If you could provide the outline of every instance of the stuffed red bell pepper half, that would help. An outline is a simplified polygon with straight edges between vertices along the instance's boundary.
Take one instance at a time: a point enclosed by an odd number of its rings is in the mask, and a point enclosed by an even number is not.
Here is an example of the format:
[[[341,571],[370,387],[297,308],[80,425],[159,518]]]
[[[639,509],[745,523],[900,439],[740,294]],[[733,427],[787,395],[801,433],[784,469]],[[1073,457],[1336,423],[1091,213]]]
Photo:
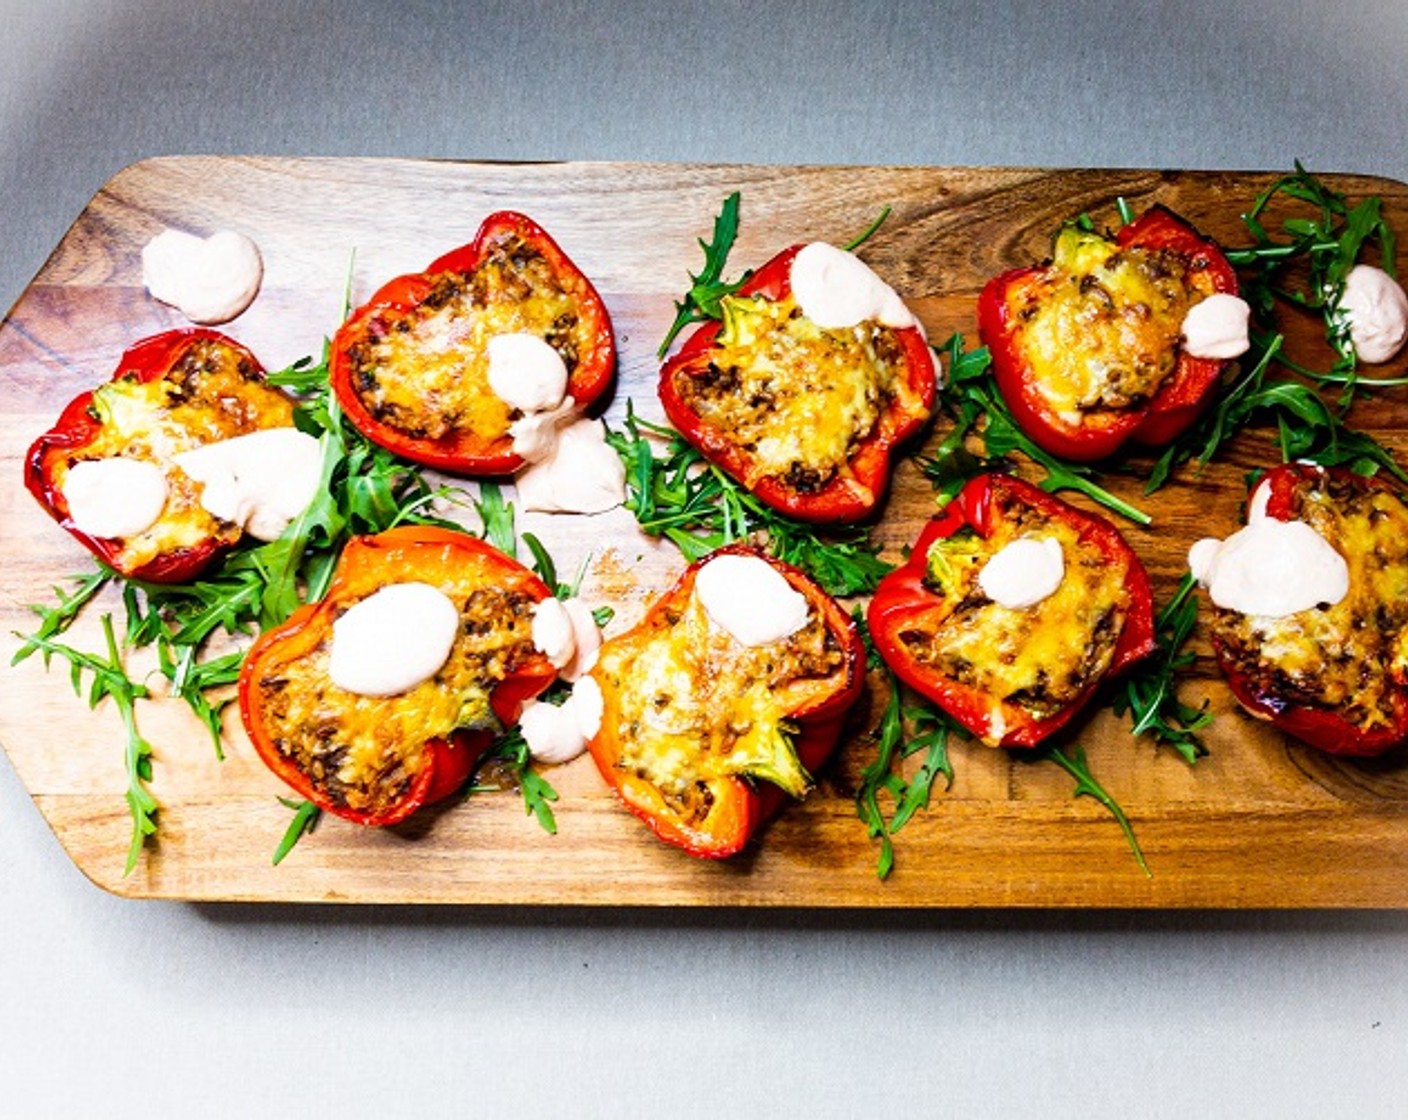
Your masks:
[[[321,454],[317,440],[293,427],[293,400],[266,383],[261,365],[245,347],[212,329],[174,330],[140,341],[124,353],[110,381],[73,399],[50,430],[32,444],[25,460],[25,485],[51,516],[104,563],[126,577],[155,582],[188,581],[248,532],[262,540],[274,540],[314,497],[321,480]]]
[[[892,289],[853,254],[823,243],[789,247],[762,267],[733,294],[720,299],[721,320],[701,324],[660,371],[659,394],[669,421],[708,458],[773,508],[810,522],[848,522],[863,518],[875,508],[887,486],[895,446],[922,428],[932,412],[937,379],[937,365],[918,321]]]
[[[1118,531],[1101,517],[1079,510],[1012,475],[988,474],[974,478],[922,531],[906,563],[881,580],[867,613],[874,646],[900,679],[943,709],[988,746],[1032,747],[1068,723],[1092,697],[1100,682],[1154,649],[1152,594],[1147,572]]]
[[[485,218],[472,242],[437,258],[425,271],[389,280],[340,327],[330,349],[330,383],[348,418],[372,441],[410,459],[461,475],[510,475],[524,465],[528,446],[559,424],[584,411],[610,387],[617,357],[609,314],[593,285],[542,227],[522,214],[502,210]]]
[[[1071,223],[1057,233],[1052,258],[1046,263],[1008,271],[987,282],[978,301],[979,333],[991,353],[995,381],[1017,423],[1028,436],[1047,451],[1070,460],[1087,461],[1108,457],[1130,440],[1149,446],[1165,445],[1192,423],[1215,395],[1225,367],[1247,349],[1249,308],[1238,296],[1237,275],[1215,242],[1208,240],[1167,209],[1156,205],[1110,237]]]
[[[812,776],[836,747],[845,715],[863,689],[864,650],[855,624],[842,607],[799,570],[746,546],[729,546],[693,563],[632,630],[605,641],[591,674],[602,696],[602,722],[588,746],[602,775],[628,809],[645,822],[659,838],[698,857],[727,857],[742,849],[761,824],[791,798],[801,798],[812,785]]]
[[[1265,473],[1250,493],[1246,526],[1225,540],[1206,539],[1190,550],[1189,566],[1207,590],[1214,608],[1211,635],[1216,658],[1236,698],[1249,713],[1326,752],[1352,756],[1376,756],[1408,740],[1408,508],[1402,487],[1378,477],[1365,477],[1344,469],[1297,463],[1279,466]]]
[[[390,825],[461,788],[500,730],[516,722],[525,703],[550,686],[558,672],[532,640],[534,608],[551,593],[535,574],[476,537],[440,528],[407,526],[351,540],[341,555],[326,595],[260,636],[248,652],[239,681],[239,706],[250,740],[265,763],[298,794],[333,814],[364,825]]]

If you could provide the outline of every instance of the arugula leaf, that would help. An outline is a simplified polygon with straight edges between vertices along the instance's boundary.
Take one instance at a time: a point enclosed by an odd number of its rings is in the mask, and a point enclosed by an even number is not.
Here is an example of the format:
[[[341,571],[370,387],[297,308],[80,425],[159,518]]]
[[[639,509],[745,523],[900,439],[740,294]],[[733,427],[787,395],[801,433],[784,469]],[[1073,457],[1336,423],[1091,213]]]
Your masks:
[[[985,471],[1008,468],[1012,452],[1019,452],[1045,472],[1038,484],[1045,492],[1076,491],[1117,514],[1140,525],[1149,525],[1153,518],[1096,483],[1097,472],[1087,465],[1069,463],[1041,449],[1021,431],[992,379],[990,353],[984,346],[965,351],[963,335],[956,333],[937,349],[946,356],[949,374],[943,401],[955,424],[932,456],[918,458],[921,470],[944,495],[952,497],[970,477]],[[981,458],[968,450],[965,442],[970,433],[979,434],[985,446]]]
[[[711,241],[700,240],[699,244],[705,255],[705,267],[697,274],[690,274],[691,287],[682,300],[675,302],[676,316],[657,352],[658,358],[664,358],[675,338],[686,326],[720,318],[720,300],[736,291],[747,281],[751,273],[747,272],[734,281],[725,281],[721,278],[737,234],[741,196],[736,190],[725,199],[720,213],[716,216]]]
[[[107,656],[82,652],[37,634],[27,637],[27,643],[40,652],[47,669],[53,656],[60,656],[71,664],[70,680],[76,695],[83,697],[82,675],[91,674],[92,680],[87,692],[88,707],[95,708],[102,699],[110,697],[117,708],[126,732],[124,759],[128,782],[126,797],[132,819],[132,835],[124,871],[124,877],[134,869],[147,837],[155,834],[158,805],[146,784],[152,777],[151,763],[152,745],[139,733],[135,716],[135,701],[150,696],[147,688],[127,676],[117,644],[111,614],[103,614],[102,620]]]
[[[1196,583],[1191,573],[1185,573],[1173,596],[1155,616],[1156,649],[1153,655],[1131,667],[1119,683],[1112,707],[1117,715],[1130,714],[1133,735],[1151,734],[1156,742],[1172,746],[1191,765],[1208,751],[1197,732],[1211,724],[1213,719],[1207,700],[1198,708],[1179,701],[1176,690],[1178,676],[1194,662],[1195,654],[1184,648],[1196,625],[1198,614],[1198,599],[1193,593]]]
[[[1089,769],[1084,748],[1078,744],[1072,746],[1072,754],[1069,758],[1055,744],[1045,747],[1035,759],[1054,762],[1075,779],[1074,797],[1088,796],[1097,801],[1109,811],[1119,825],[1137,862],[1148,878],[1152,878],[1152,873],[1145,859],[1127,815],[1113,797],[1099,784]]]
[[[540,827],[550,834],[556,835],[557,827],[551,803],[558,799],[558,794],[548,780],[532,766],[531,753],[519,727],[515,725],[500,735],[491,749],[485,756],[485,761],[495,760],[501,764],[517,785],[523,798],[526,814],[535,817]],[[482,785],[476,781],[466,788],[466,797],[478,792],[494,791],[499,787]],[[548,693],[539,700],[550,702]]]
[[[853,252],[871,238],[888,218],[892,212],[892,207],[886,205],[872,222],[856,237],[842,246],[844,251]]]
[[[1277,180],[1259,196],[1242,220],[1253,238],[1252,245],[1225,250],[1228,261],[1248,271],[1242,285],[1244,296],[1262,319],[1269,317],[1277,300],[1320,314],[1324,321],[1326,338],[1337,357],[1332,369],[1313,377],[1342,384],[1339,407],[1347,408],[1360,388],[1396,383],[1399,379],[1361,379],[1347,322],[1339,308],[1346,278],[1367,245],[1377,245],[1381,267],[1391,275],[1395,275],[1396,237],[1384,215],[1382,200],[1371,196],[1352,206],[1345,194],[1331,189],[1296,161],[1293,172]],[[1267,209],[1279,196],[1310,205],[1312,216],[1291,216],[1282,221],[1283,241],[1269,233],[1262,219]],[[1282,282],[1289,265],[1305,263],[1308,283],[1304,288],[1290,289]]]
[[[1408,477],[1389,450],[1369,436],[1346,428],[1338,414],[1311,387],[1295,381],[1271,379],[1268,372],[1273,361],[1281,361],[1283,335],[1267,336],[1253,333],[1250,365],[1191,427],[1165,449],[1152,468],[1145,489],[1150,494],[1165,484],[1177,467],[1191,460],[1204,467],[1232,438],[1257,421],[1269,416],[1277,426],[1283,460],[1307,459],[1325,466],[1346,465],[1360,474],[1372,474],[1383,468],[1407,483]]]
[[[635,415],[633,402],[629,402],[623,431],[608,429],[606,439],[625,464],[628,494],[626,506],[646,534],[670,538],[690,563],[727,544],[750,539],[781,559],[809,573],[830,594],[843,597],[869,593],[893,566],[881,559],[865,528],[852,527],[833,528],[824,533],[772,510],[724,472],[711,464],[673,428],[644,421]],[[663,455],[656,455],[655,443],[664,441]]]
[[[272,857],[272,863],[275,867],[287,857],[300,839],[315,830],[321,818],[321,809],[309,800],[295,801],[279,796],[280,803],[294,811],[294,816]]]
[[[481,535],[485,540],[507,556],[516,559],[518,539],[515,528],[515,516],[513,506],[504,500],[499,485],[489,482],[480,483],[480,497],[473,503],[481,519],[483,530]]]
[[[881,881],[888,877],[895,863],[893,838],[919,809],[927,809],[935,780],[942,774],[946,788],[951,786],[954,774],[948,755],[949,736],[962,730],[944,713],[927,705],[904,705],[905,688],[876,651],[863,617],[858,610],[854,616],[866,645],[868,669],[883,675],[887,686],[887,702],[873,736],[877,750],[876,757],[863,768],[855,797],[857,814],[866,827],[869,838],[880,842],[876,872]],[[899,766],[918,751],[926,752],[919,768],[908,782],[899,774]],[[887,800],[895,806],[888,819],[881,800]]]
[[[69,577],[77,585],[73,591],[66,593],[62,587],[56,585],[53,589],[59,604],[53,607],[30,603],[29,609],[40,616],[41,622],[37,630],[26,638],[12,658],[11,666],[19,664],[40,648],[39,643],[62,634],[79,615],[87,603],[100,592],[116,574],[101,563],[94,572]]]

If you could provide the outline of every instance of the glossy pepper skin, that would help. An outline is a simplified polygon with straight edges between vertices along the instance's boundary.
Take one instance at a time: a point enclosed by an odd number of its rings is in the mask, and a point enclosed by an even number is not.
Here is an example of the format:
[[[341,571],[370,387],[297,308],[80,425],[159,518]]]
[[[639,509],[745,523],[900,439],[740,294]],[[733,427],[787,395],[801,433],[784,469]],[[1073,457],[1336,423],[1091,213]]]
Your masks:
[[[984,474],[973,479],[921,532],[906,563],[882,579],[868,609],[868,624],[876,650],[902,681],[935,703],[976,736],[993,746],[1032,748],[1071,721],[1090,699],[1101,682],[1155,649],[1153,595],[1146,570],[1118,531],[1102,517],[1079,510],[1010,474]],[[946,616],[945,600],[926,582],[930,547],[968,528],[984,539],[993,536],[1004,509],[1024,506],[1037,511],[1053,522],[1062,522],[1076,531],[1082,545],[1091,547],[1110,564],[1124,568],[1128,602],[1108,666],[1054,713],[1040,717],[1015,703],[1002,702],[1000,720],[993,718],[996,698],[919,660],[900,637],[910,630],[921,630],[941,611]]]
[[[353,385],[356,369],[352,349],[436,298],[437,280],[451,274],[471,277],[503,241],[516,238],[547,261],[554,276],[574,293],[575,309],[581,320],[586,341],[570,368],[566,394],[583,411],[609,390],[615,371],[616,343],[608,311],[594,286],[546,231],[526,215],[503,210],[486,216],[472,241],[434,260],[424,272],[400,276],[387,282],[342,324],[330,348],[329,381],[343,410],[355,426],[372,441],[408,459],[460,475],[499,476],[511,474],[524,465],[507,433],[490,440],[460,428],[433,439],[398,427],[374,416]]]
[[[258,755],[277,776],[303,797],[331,813],[361,825],[382,826],[400,822],[422,807],[460,790],[494,740],[497,731],[488,727],[465,728],[425,741],[422,766],[405,787],[383,804],[367,811],[350,806],[330,794],[330,785],[316,779],[289,754],[280,750],[267,699],[270,682],[284,675],[286,666],[309,657],[331,640],[333,621],[350,607],[389,583],[420,582],[442,587],[469,563],[482,568],[482,583],[518,593],[535,603],[551,596],[548,587],[532,572],[479,539],[460,532],[426,526],[403,526],[372,536],[356,537],[346,545],[324,598],[298,610],[283,623],[262,633],[249,650],[239,678],[238,699],[243,724]],[[488,703],[495,718],[504,726],[515,724],[525,703],[547,689],[557,674],[544,655],[535,649],[511,661],[504,676],[492,685]],[[324,675],[322,684],[335,689]]]
[[[241,538],[242,530],[237,526],[220,527],[198,543],[162,552],[136,567],[122,563],[124,540],[90,536],[72,523],[67,502],[55,476],[64,462],[83,458],[83,450],[92,446],[101,434],[102,422],[94,408],[94,391],[81,392],[64,409],[53,426],[30,446],[25,458],[25,484],[30,493],[61,526],[105,564],[129,578],[156,583],[179,583],[189,581]],[[192,348],[208,344],[228,349],[255,379],[262,381],[263,368],[248,349],[218,331],[201,328],[171,330],[140,341],[123,353],[111,380],[148,383],[168,377]],[[291,415],[292,401],[287,406]]]
[[[1234,612],[1213,608],[1216,615],[1211,637],[1214,654],[1234,697],[1250,713],[1327,754],[1350,757],[1375,757],[1408,742],[1408,673],[1401,654],[1374,667],[1387,675],[1385,716],[1370,728],[1352,718],[1347,706],[1329,706],[1298,690],[1295,681],[1280,670],[1252,666],[1238,656],[1221,627],[1222,617],[1232,617]],[[1293,463],[1275,467],[1264,475],[1259,485],[1267,488],[1266,515],[1284,521],[1302,519],[1302,495],[1307,488],[1328,485],[1336,490],[1366,498],[1376,493],[1397,493],[1382,478],[1357,475],[1345,468],[1320,468],[1309,464]],[[1371,597],[1376,627],[1396,612],[1397,634],[1401,642],[1405,611],[1398,601],[1382,603]],[[1351,563],[1351,581],[1361,574],[1357,564]],[[1400,558],[1400,576],[1407,567]],[[1344,658],[1353,655],[1346,644]],[[1342,544],[1331,542],[1343,554]]]
[[[710,808],[701,819],[692,819],[669,802],[651,779],[621,764],[627,746],[622,737],[631,717],[623,715],[622,688],[612,678],[613,649],[628,648],[670,631],[692,597],[696,575],[705,564],[722,554],[758,555],[800,592],[819,616],[839,654],[839,668],[807,689],[804,701],[784,714],[798,762],[808,775],[820,768],[837,746],[845,716],[863,690],[865,653],[857,628],[845,610],[800,570],[746,546],[736,545],[719,550],[691,565],[633,629],[606,642],[592,674],[603,695],[603,712],[600,729],[587,745],[600,773],[624,805],[666,843],[700,858],[726,858],[742,850],[756,831],[790,799],[787,793],[770,781],[731,775],[714,776],[705,781]],[[627,661],[621,672],[628,675],[634,662]]]
[[[1038,377],[1022,347],[1020,314],[1014,310],[1025,293],[1039,289],[1049,273],[1046,264],[1010,270],[987,282],[977,304],[980,334],[991,354],[995,381],[1020,428],[1046,451],[1075,462],[1105,459],[1130,441],[1154,448],[1168,443],[1194,422],[1215,395],[1221,377],[1230,362],[1198,358],[1179,351],[1175,366],[1152,397],[1140,404],[1120,409],[1091,410],[1074,419],[1057,411],[1040,391]],[[1171,251],[1187,260],[1190,274],[1213,292],[1236,295],[1238,291],[1237,275],[1217,244],[1205,238],[1166,208],[1154,206],[1114,235],[1118,247]]]
[[[816,524],[860,521],[874,510],[888,483],[891,459],[897,446],[925,425],[932,410],[937,382],[937,366],[922,331],[917,326],[894,330],[904,356],[904,377],[915,403],[913,407],[893,398],[869,434],[858,441],[847,462],[856,482],[837,475],[817,490],[807,491],[789,484],[785,478],[763,475],[749,488],[765,504],[789,516]],[[708,459],[745,485],[757,457],[730,432],[710,424],[694,410],[679,390],[680,377],[697,376],[706,370],[723,323],[711,320],[698,327],[660,371],[659,396],[671,424]],[[776,302],[791,296],[791,264],[803,245],[794,245],[778,254],[749,277],[736,294],[741,297],[760,296]]]

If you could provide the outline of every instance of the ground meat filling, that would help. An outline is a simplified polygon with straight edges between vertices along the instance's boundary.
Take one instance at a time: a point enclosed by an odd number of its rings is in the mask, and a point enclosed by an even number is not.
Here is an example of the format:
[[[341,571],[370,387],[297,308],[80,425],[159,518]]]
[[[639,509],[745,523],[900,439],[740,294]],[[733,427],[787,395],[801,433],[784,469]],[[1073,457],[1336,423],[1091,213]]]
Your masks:
[[[442,587],[460,607],[461,628],[445,664],[433,677],[408,691],[392,697],[363,697],[339,688],[327,677],[333,631],[309,653],[272,663],[258,681],[262,711],[272,743],[331,803],[373,815],[397,805],[426,765],[425,743],[460,728],[497,729],[488,700],[495,684],[520,670],[536,653],[531,634],[533,597],[505,587]],[[351,608],[357,600],[349,598],[338,612]]]
[[[1124,583],[1128,567],[1081,539],[1077,528],[1004,496],[993,515],[994,532],[987,540],[968,530],[934,543],[929,554],[927,585],[940,601],[918,624],[901,632],[898,637],[912,657],[940,674],[1001,704],[1016,706],[1037,720],[1052,717],[1072,703],[1109,669],[1131,603]],[[1055,537],[1061,544],[1066,568],[1061,584],[1051,596],[1030,607],[1013,610],[986,597],[977,576],[988,560],[1006,545],[1024,536]]]
[[[438,441],[462,436],[486,444],[505,438],[510,424],[520,415],[493,394],[488,381],[487,342],[495,335],[524,332],[543,338],[560,354],[570,376],[592,344],[592,328],[580,311],[587,294],[581,277],[559,273],[548,258],[516,234],[505,234],[491,244],[485,257],[473,271],[444,273],[431,277],[432,291],[410,310],[383,309],[368,319],[362,337],[349,348],[352,389],[373,418],[415,439]]]
[[[713,348],[699,361],[676,370],[674,387],[682,402],[706,425],[746,452],[751,465],[744,484],[752,486],[762,477],[776,478],[803,495],[818,492],[844,472],[858,445],[873,433],[897,394],[905,392],[905,354],[895,330],[869,321],[847,329],[822,329],[805,317],[790,296],[780,302],[762,298],[728,297],[721,303],[725,322]]]
[[[1366,732],[1393,721],[1395,700],[1405,681],[1405,643],[1408,639],[1408,507],[1395,492],[1356,479],[1327,473],[1303,478],[1294,497],[1295,516],[1308,523],[1345,557],[1350,573],[1350,592],[1338,604],[1304,611],[1278,619],[1253,617],[1215,608],[1212,633],[1225,667],[1245,678],[1252,692],[1275,708],[1307,707],[1329,709]]]

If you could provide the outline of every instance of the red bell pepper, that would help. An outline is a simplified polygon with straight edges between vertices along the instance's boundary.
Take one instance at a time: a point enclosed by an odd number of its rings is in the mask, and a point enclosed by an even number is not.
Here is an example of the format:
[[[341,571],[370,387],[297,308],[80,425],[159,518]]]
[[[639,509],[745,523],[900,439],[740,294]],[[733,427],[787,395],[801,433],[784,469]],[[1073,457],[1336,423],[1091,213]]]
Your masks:
[[[401,276],[386,283],[340,327],[330,349],[330,383],[347,417],[370,440],[406,458],[463,475],[507,475],[525,463],[514,450],[509,428],[517,413],[492,393],[487,376],[487,341],[496,334],[527,332],[545,339],[562,356],[568,371],[567,396],[583,411],[608,390],[615,370],[616,352],[612,325],[604,303],[589,280],[540,226],[522,214],[502,210],[485,217],[473,241],[438,258],[422,273]],[[412,353],[419,332],[435,335]]]
[[[1305,520],[1345,558],[1350,574],[1349,593],[1338,603],[1292,614],[1284,619],[1254,618],[1215,606],[1211,637],[1216,658],[1234,696],[1250,714],[1329,754],[1362,757],[1376,756],[1408,741],[1408,667],[1403,644],[1408,628],[1408,602],[1402,591],[1408,584],[1408,506],[1400,489],[1379,477],[1364,477],[1349,470],[1294,463],[1272,468],[1259,483],[1267,488],[1266,515],[1282,521]]]
[[[844,609],[800,570],[744,546],[730,546],[693,563],[632,630],[607,640],[591,673],[603,696],[602,724],[588,746],[601,774],[629,810],[646,823],[660,839],[697,857],[721,858],[737,853],[790,796],[801,797],[837,744],[845,715],[863,689],[864,650],[855,625]],[[769,564],[810,604],[809,618],[801,630],[781,641],[746,647],[712,624],[694,591],[696,576],[705,565],[724,555],[758,556]]]
[[[25,459],[25,486],[53,518],[105,564],[127,577],[152,582],[186,582],[241,538],[242,528],[212,517],[200,506],[198,487],[172,464],[173,456],[211,441],[292,424],[293,403],[285,394],[265,384],[262,366],[244,346],[209,328],[168,331],[137,343],[124,353],[109,383],[73,398],[52,427],[31,445]],[[151,462],[166,473],[169,490],[165,507],[156,524],[129,539],[94,537],[73,524],[62,488],[69,469],[78,462],[119,456]]]
[[[796,384],[790,395],[805,404],[789,412],[778,411],[771,399],[787,399],[788,387],[765,382],[744,390],[748,377],[731,368],[720,368],[729,334],[724,322],[709,321],[697,328],[661,370],[658,393],[669,421],[708,459],[745,485],[764,503],[790,516],[817,523],[857,521],[872,512],[886,488],[895,447],[922,427],[932,411],[937,379],[935,360],[920,327],[890,328],[870,323],[867,344],[894,368],[892,385],[881,392],[873,422],[859,427],[844,450],[844,459],[823,468],[796,460],[785,469],[761,456],[758,439],[734,422],[732,411],[715,411],[708,406],[710,394],[734,407],[762,408],[765,419],[756,423],[771,436],[795,438],[799,433],[834,433],[843,419],[815,412],[822,395],[804,381],[813,363],[801,361],[802,370],[769,360],[774,378],[780,371]],[[791,264],[802,246],[796,244],[780,253],[750,276],[734,296],[724,297],[723,306],[745,316],[750,298],[776,305],[774,319],[783,322],[801,314],[792,298]],[[837,347],[846,332],[821,332],[824,346]],[[781,327],[768,330],[769,335],[782,336]],[[821,368],[820,380],[830,380]]]
[[[1075,508],[1015,476],[988,473],[974,478],[922,531],[906,563],[882,579],[867,612],[874,647],[900,679],[931,700],[989,746],[1033,747],[1069,722],[1091,698],[1101,681],[1154,650],[1155,640],[1151,586],[1143,565],[1117,530],[1103,518]],[[1064,569],[1060,584],[1050,596],[1029,607],[1005,607],[986,597],[977,575],[996,552],[1020,537],[1055,537],[1062,546]]]
[[[461,788],[502,727],[516,722],[525,702],[548,688],[557,672],[531,640],[532,606],[551,595],[545,584],[529,570],[474,536],[434,527],[402,526],[374,536],[356,537],[344,548],[324,599],[297,610],[286,622],[261,634],[249,651],[239,678],[238,699],[244,726],[257,753],[278,777],[317,806],[360,825],[390,825]],[[389,697],[360,696],[336,686],[328,676],[334,621],[354,605],[390,584],[423,582],[444,592],[460,610],[461,626],[447,661],[433,677],[406,691]]]
[[[1188,306],[1212,293],[1238,293],[1237,275],[1215,242],[1204,238],[1166,208],[1157,205],[1118,231],[1113,240],[1068,225],[1058,235],[1054,260],[1006,272],[989,281],[979,296],[979,333],[991,352],[995,381],[1020,428],[1043,449],[1070,460],[1087,461],[1108,457],[1130,440],[1149,446],[1165,445],[1194,422],[1213,397],[1228,362],[1191,357],[1179,348],[1179,330]]]

